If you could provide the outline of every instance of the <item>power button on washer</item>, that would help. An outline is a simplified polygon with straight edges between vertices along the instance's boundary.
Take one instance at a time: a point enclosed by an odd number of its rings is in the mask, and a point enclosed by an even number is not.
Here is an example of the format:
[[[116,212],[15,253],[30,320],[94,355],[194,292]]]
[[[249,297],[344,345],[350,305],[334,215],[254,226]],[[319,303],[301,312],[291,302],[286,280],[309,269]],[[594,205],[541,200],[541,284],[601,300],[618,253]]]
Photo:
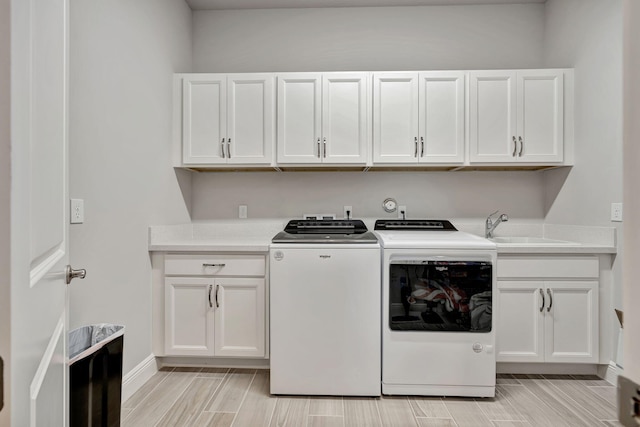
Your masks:
[[[483,346],[481,343],[475,342],[472,347],[474,352],[479,353],[483,351]]]

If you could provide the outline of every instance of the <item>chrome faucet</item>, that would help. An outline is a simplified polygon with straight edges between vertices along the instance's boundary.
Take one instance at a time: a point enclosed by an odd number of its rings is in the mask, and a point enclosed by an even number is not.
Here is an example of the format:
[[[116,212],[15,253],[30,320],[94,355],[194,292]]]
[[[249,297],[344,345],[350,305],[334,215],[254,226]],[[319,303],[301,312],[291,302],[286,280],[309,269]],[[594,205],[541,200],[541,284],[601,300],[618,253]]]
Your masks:
[[[485,227],[485,238],[493,238],[493,232],[501,222],[505,222],[508,221],[508,217],[505,213],[500,215],[494,223],[492,220],[492,216],[498,213],[500,211],[495,211],[487,217]]]

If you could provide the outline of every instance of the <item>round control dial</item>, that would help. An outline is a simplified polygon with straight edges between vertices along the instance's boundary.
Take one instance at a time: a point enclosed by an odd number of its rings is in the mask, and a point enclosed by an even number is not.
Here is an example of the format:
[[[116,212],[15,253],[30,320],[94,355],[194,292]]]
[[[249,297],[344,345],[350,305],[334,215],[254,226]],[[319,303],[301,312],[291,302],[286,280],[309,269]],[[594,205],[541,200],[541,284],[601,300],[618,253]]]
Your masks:
[[[391,213],[396,211],[397,209],[397,203],[395,199],[391,198],[388,198],[383,201],[383,208],[386,212]]]

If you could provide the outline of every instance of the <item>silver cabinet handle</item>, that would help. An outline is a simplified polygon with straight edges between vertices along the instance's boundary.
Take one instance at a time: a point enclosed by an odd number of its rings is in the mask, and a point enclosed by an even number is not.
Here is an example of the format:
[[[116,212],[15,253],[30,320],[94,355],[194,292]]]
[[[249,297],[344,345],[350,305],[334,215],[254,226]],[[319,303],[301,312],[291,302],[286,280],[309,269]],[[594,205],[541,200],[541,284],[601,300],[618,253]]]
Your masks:
[[[216,285],[215,298],[216,308],[220,307],[219,306],[218,297],[219,289],[220,285]]]
[[[516,138],[514,135],[512,138],[514,146],[514,151],[513,149],[512,157],[515,157],[517,152],[517,143]]]
[[[78,270],[73,269],[70,265],[67,265],[65,269],[66,285],[70,284],[71,280],[75,278],[85,279],[86,275],[86,269],[76,269]]]
[[[326,158],[326,152],[327,148],[326,150],[327,145],[326,141],[326,137],[324,137],[323,140],[323,157]]]
[[[549,305],[547,308],[547,312],[550,312],[551,309],[553,304],[553,300],[551,290],[547,288],[547,293],[549,297],[550,300]]]
[[[230,160],[231,158],[231,154],[230,150],[231,138],[228,138],[227,141],[227,156]]]
[[[519,139],[520,145],[520,150],[518,156],[521,157],[522,157],[523,153],[523,149],[524,143],[522,138],[520,135]]]
[[[539,288],[539,292],[542,298],[542,302],[540,307],[539,309],[540,313],[541,311],[542,313],[545,306],[545,296],[542,288]]]
[[[203,263],[202,266],[205,267],[224,267],[227,265],[224,263]]]
[[[420,157],[424,157],[424,137],[420,137],[421,146],[421,150]]]
[[[414,157],[418,158],[418,139],[416,136],[414,139],[415,148],[414,153]]]
[[[211,299],[211,294],[213,285],[209,285],[208,290],[208,300],[210,308],[212,308],[213,307]]]
[[[317,140],[317,157],[320,158],[321,156],[320,141],[320,137],[318,137]]]
[[[222,158],[225,158],[225,138],[222,138],[221,145],[221,154]]]

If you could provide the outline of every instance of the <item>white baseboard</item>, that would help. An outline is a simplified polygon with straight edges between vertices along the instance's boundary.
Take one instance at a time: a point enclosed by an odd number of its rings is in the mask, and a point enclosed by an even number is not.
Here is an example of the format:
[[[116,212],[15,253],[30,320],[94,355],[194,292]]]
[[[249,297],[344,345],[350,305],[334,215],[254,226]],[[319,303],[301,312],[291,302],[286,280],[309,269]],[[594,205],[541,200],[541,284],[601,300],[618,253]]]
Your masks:
[[[609,365],[600,365],[599,368],[598,375],[605,380],[613,385],[617,385],[618,376],[623,374],[623,370],[616,363],[612,361]]]
[[[123,376],[122,387],[122,394],[121,401],[124,402],[127,400],[149,380],[158,370],[155,356],[151,353],[148,357],[126,374]]]

